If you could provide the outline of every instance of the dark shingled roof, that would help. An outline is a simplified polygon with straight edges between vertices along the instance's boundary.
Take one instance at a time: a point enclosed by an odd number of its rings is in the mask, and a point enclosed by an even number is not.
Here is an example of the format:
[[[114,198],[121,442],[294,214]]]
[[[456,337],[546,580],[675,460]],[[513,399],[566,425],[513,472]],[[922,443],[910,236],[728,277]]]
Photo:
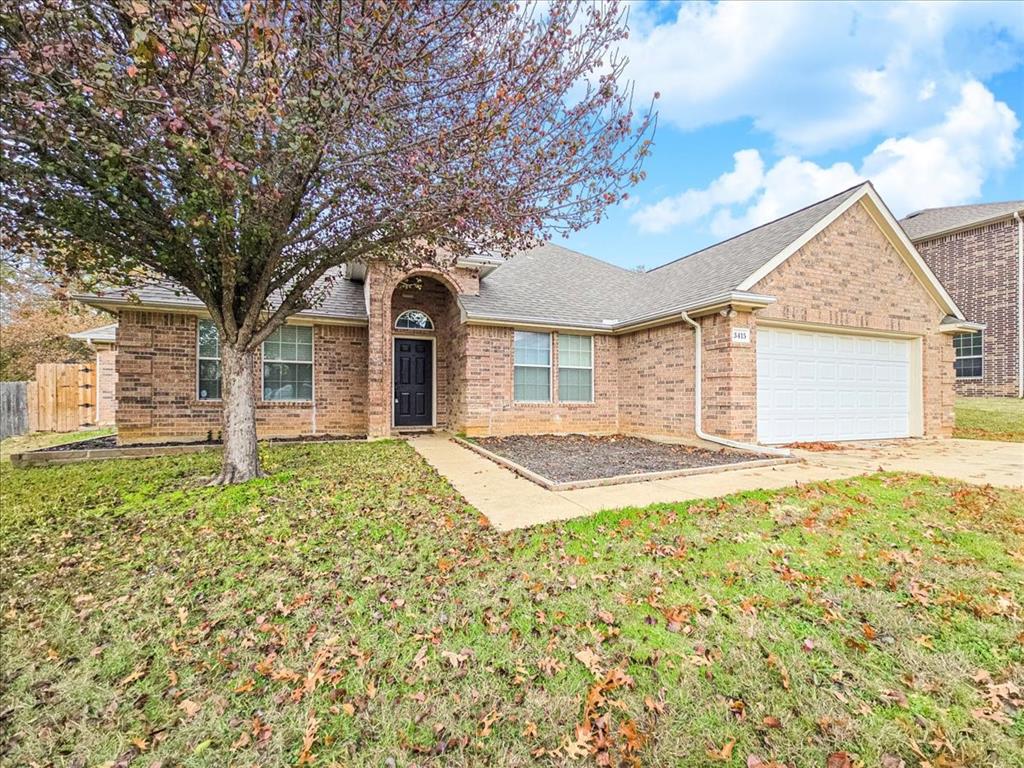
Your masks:
[[[946,232],[963,229],[992,220],[1010,216],[1015,212],[1024,212],[1024,200],[1010,201],[926,209],[910,214],[899,222],[913,242],[928,239]]]
[[[134,304],[136,298],[139,305],[153,305],[188,308],[203,308],[202,302],[188,291],[170,282],[154,282],[131,290],[123,289],[102,290],[80,298],[88,303]],[[297,313],[298,317],[329,317],[341,319],[366,320],[367,316],[363,285],[343,278],[343,270],[338,270],[331,275],[329,289],[326,279],[319,284],[321,288],[326,288],[328,292],[323,302],[315,308]]]
[[[661,317],[695,307],[734,291],[748,278],[845,203],[869,187],[863,183],[783,217],[646,272],[630,271],[549,242],[524,252],[503,263],[481,279],[479,296],[461,295],[457,300],[468,318],[613,330],[649,318]],[[335,279],[327,299],[318,307],[299,315],[365,320],[367,316],[362,284],[345,279]],[[151,286],[134,290],[141,303],[168,306],[201,307],[197,298],[168,286]],[[96,304],[105,299],[117,303],[127,300],[124,290],[83,298]]]
[[[550,243],[512,258],[481,281],[480,296],[460,296],[460,302],[470,318],[515,320],[610,328],[645,318],[681,311],[700,302],[735,290],[742,282],[863,188],[861,184],[810,206],[644,273],[627,270]]]

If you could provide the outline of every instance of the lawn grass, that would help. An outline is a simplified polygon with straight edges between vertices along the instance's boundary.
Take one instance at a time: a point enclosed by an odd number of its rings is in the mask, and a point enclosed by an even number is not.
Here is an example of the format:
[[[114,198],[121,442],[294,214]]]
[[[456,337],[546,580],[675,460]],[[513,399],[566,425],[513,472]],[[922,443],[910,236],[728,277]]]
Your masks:
[[[0,440],[0,461],[7,461],[12,454],[51,447],[77,441],[109,435],[116,431],[111,427],[64,433],[39,432],[18,436],[13,436]]]
[[[956,401],[954,436],[961,438],[994,440],[1016,442],[1024,442],[1024,400],[1017,398],[1000,398],[958,397]]]
[[[707,501],[615,511],[520,532],[498,534],[403,442],[266,447],[262,452],[269,477],[236,488],[204,488],[202,480],[216,471],[217,453],[19,470],[1,465],[2,620],[0,762],[11,765],[315,766],[747,765],[750,756],[795,766],[820,766],[842,750],[863,765],[1021,766],[1024,716],[1014,685],[1024,687],[1024,494],[892,473]]]

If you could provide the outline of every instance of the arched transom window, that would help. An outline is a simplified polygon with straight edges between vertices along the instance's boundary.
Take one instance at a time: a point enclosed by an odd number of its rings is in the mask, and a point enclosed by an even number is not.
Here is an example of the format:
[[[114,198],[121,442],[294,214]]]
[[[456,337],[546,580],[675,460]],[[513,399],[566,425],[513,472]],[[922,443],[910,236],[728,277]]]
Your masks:
[[[406,310],[396,320],[395,325],[395,329],[423,330],[433,330],[434,326],[430,317],[425,313],[419,310]]]

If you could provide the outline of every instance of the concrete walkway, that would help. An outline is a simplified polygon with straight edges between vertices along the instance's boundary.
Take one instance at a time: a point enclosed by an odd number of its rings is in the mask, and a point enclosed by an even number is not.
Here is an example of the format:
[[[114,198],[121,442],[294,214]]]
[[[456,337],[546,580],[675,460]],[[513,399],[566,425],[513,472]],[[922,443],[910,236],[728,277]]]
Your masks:
[[[555,492],[546,490],[487,459],[451,441],[446,434],[431,434],[409,439],[409,443],[500,531],[588,515],[600,510],[716,497],[746,490],[779,488],[801,483],[837,479],[883,470],[916,472],[951,477],[969,482],[1021,487],[1024,483],[1024,444],[958,440],[920,440],[849,444],[841,450],[817,453],[798,451],[804,462],[626,484]]]

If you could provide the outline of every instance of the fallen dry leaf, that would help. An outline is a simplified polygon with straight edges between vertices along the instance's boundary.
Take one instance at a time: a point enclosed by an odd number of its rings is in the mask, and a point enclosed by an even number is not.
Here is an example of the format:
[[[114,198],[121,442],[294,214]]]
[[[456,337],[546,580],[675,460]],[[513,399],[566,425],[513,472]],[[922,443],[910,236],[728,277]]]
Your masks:
[[[714,760],[723,761],[730,761],[736,741],[735,739],[730,739],[720,749],[716,749],[713,747],[709,747],[705,750],[708,757]]]

